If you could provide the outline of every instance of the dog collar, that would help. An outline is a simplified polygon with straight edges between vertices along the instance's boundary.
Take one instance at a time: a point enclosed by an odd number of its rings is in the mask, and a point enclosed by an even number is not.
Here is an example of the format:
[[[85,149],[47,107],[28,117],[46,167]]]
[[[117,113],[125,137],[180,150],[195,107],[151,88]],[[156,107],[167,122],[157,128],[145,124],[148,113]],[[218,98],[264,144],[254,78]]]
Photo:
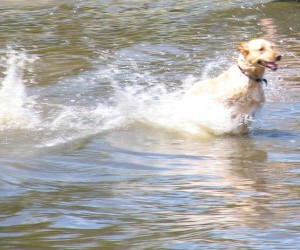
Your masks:
[[[254,81],[259,82],[264,82],[267,86],[268,83],[266,79],[264,78],[256,78],[256,80]]]
[[[242,73],[250,79],[258,83],[259,82],[264,82],[266,85],[268,83],[266,79],[264,78],[258,78],[252,77],[246,74],[244,70],[238,65],[238,66]]]

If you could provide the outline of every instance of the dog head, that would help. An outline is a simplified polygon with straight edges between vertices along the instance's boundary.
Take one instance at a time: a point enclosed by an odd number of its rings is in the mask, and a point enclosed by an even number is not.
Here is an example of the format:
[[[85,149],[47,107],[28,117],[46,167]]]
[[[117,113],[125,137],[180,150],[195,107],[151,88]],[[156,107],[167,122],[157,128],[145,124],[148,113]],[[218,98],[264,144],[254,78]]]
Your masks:
[[[278,66],[276,62],[281,60],[281,56],[277,50],[276,51],[275,46],[273,43],[263,39],[255,39],[248,42],[243,43],[238,46],[238,51],[243,55],[245,62],[246,62],[256,67],[259,67],[268,68],[274,71],[277,70]]]

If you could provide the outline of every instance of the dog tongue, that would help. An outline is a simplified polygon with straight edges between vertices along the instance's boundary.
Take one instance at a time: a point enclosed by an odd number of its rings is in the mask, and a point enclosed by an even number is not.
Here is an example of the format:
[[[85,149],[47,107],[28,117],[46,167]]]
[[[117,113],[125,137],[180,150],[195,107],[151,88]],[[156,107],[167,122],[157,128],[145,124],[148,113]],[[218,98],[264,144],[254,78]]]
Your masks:
[[[272,62],[266,62],[265,65],[272,70],[275,71],[277,70],[278,66],[276,63]]]

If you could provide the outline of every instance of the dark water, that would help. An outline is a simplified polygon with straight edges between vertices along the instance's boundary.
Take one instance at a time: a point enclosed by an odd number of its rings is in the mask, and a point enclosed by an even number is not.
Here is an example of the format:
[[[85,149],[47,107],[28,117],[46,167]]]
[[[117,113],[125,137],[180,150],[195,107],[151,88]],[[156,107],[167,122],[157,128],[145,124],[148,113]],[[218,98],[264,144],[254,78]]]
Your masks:
[[[14,1],[2,0],[0,4],[0,79],[2,86],[0,90],[0,249],[249,249],[298,249],[300,237],[300,133],[299,112],[300,84],[300,4],[295,1],[152,1],[143,0],[127,1],[46,1]],[[184,90],[192,85],[194,80],[215,76],[233,63],[237,55],[236,44],[249,39],[262,36],[276,42],[282,52],[283,59],[277,72],[267,73],[267,101],[248,136],[204,136],[197,126],[199,116],[204,121],[219,117],[220,113],[197,113],[197,107],[191,110],[179,105]]]

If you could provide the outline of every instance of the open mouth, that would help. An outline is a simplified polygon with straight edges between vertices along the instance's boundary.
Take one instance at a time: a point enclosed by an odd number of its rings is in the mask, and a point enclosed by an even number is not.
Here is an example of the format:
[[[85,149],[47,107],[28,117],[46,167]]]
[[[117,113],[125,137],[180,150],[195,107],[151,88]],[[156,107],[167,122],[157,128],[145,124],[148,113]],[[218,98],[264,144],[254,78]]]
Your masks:
[[[278,67],[278,65],[274,62],[268,62],[260,60],[259,59],[258,64],[262,66],[270,69],[274,71],[276,71]]]

